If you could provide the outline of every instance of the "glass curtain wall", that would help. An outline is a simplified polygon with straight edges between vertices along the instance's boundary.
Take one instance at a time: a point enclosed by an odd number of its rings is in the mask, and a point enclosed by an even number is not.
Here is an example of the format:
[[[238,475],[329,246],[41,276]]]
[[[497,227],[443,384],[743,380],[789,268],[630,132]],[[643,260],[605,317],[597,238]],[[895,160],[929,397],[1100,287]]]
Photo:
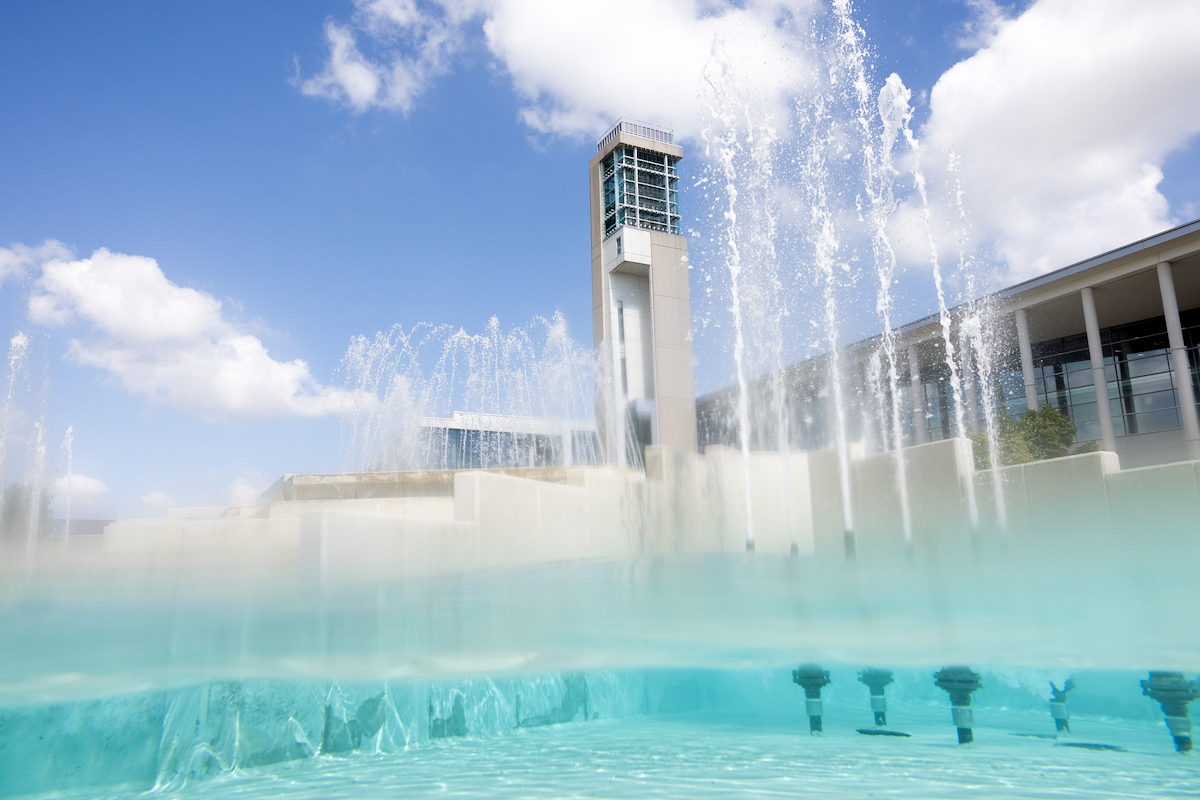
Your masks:
[[[1183,329],[1183,336],[1188,358],[1190,375],[1193,387],[1193,396],[1196,400],[1198,412],[1200,412],[1200,308],[1185,311],[1180,313],[1181,325]]]
[[[1171,367],[1164,317],[1159,317],[1101,330],[1106,376],[1105,399],[1110,403],[1116,436],[1182,428],[1177,387]],[[1035,384],[1040,403],[1052,405],[1066,415],[1077,427],[1077,442],[1100,439],[1099,411],[1085,333],[1033,344]],[[788,383],[787,400],[791,444],[801,449],[816,449],[829,446],[831,435],[828,387],[818,372]],[[954,403],[946,364],[932,359],[922,361],[920,390],[924,405],[927,440],[933,442],[951,437],[955,422]],[[735,392],[709,398],[698,407],[700,444],[737,444],[736,425],[731,423]],[[1018,417],[1027,410],[1019,353],[1014,350],[997,359],[995,389],[999,406],[1011,417]],[[877,402],[870,395],[863,363],[849,367],[846,382],[847,419],[850,437],[863,435],[858,419],[862,408],[876,409]],[[1200,412],[1200,308],[1180,313],[1190,366],[1190,376]],[[906,445],[915,443],[911,398],[912,386],[903,382],[899,387],[901,397],[903,440]],[[983,420],[983,394],[977,391],[977,418]],[[768,437],[754,446],[772,449],[774,440]],[[883,398],[884,408],[890,407],[890,397]]]
[[[618,147],[603,160],[602,173],[604,204],[604,236],[609,236],[619,227],[625,225],[680,235],[680,216],[678,212],[678,179],[676,165],[678,158],[651,150],[625,145]]]
[[[1028,407],[1019,351],[1014,350],[997,359],[995,384],[1000,408],[1011,418],[1015,418],[1025,413]],[[979,418],[983,418],[981,409]]]
[[[921,366],[921,380],[920,391],[925,414],[924,423],[928,442],[935,442],[950,438],[953,434],[954,421],[955,415],[954,410],[953,393],[950,383],[949,369],[943,361],[931,362],[923,362]]]
[[[1102,397],[1110,404],[1115,436],[1179,429],[1181,424],[1176,378],[1171,370],[1169,347],[1164,317],[1158,317],[1101,330],[1106,381]],[[1040,402],[1052,405],[1070,418],[1077,428],[1077,442],[1101,438],[1098,403],[1085,334],[1036,343],[1034,347],[1035,380]],[[1189,379],[1197,386],[1197,345],[1200,341],[1200,315],[1194,310],[1182,315],[1186,321],[1185,336],[1191,367]]]

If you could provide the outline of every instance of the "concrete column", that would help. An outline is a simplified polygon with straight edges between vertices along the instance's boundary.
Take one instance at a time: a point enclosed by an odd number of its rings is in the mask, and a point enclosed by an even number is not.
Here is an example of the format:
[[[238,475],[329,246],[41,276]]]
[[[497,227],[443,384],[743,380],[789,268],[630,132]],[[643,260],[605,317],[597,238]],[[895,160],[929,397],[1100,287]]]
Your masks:
[[[1171,265],[1167,261],[1156,265],[1171,354],[1172,368],[1174,372],[1184,434],[1189,450],[1189,458],[1200,461],[1200,424],[1198,420],[1188,358],[1181,327]]]
[[[1017,309],[1015,315],[1023,379],[1028,409],[1036,411],[1039,407],[1032,356],[1031,341],[1028,326],[1027,314],[1025,309]]]
[[[910,384],[910,395],[912,403],[912,410],[915,426],[915,444],[925,444],[928,440],[919,362],[916,343],[908,345],[908,353]]]
[[[1104,368],[1103,351],[1092,287],[1085,287],[1081,292],[1089,352],[1096,392],[1102,436],[1101,450],[1116,452],[1115,436],[1107,388],[1107,381]]]

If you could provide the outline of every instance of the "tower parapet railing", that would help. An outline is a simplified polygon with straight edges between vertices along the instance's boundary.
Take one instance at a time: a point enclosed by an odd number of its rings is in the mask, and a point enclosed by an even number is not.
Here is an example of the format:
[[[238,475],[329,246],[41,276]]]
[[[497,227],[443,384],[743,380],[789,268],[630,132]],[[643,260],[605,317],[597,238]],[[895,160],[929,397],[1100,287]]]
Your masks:
[[[597,141],[597,152],[602,151],[606,145],[612,141],[622,132],[666,144],[673,144],[673,130],[622,117]]]

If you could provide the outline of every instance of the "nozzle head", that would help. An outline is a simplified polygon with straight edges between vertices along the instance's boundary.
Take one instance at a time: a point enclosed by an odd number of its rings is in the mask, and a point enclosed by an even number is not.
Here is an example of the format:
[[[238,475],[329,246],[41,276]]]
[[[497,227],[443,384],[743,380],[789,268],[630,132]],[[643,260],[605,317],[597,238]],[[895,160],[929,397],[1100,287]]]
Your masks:
[[[970,705],[970,695],[982,687],[981,676],[965,666],[946,667],[934,674],[935,685],[949,693],[953,705],[960,706]]]
[[[819,697],[821,689],[830,683],[830,674],[828,670],[824,670],[817,664],[807,664],[799,667],[792,672],[793,682],[805,689],[806,697],[814,698]]]
[[[889,670],[870,668],[861,670],[858,674],[858,680],[869,687],[872,695],[880,695],[884,694],[884,688],[894,681],[893,673]]]
[[[1182,672],[1159,672],[1151,671],[1148,679],[1140,682],[1143,694],[1160,703],[1168,716],[1187,717],[1187,704],[1200,697],[1200,688],[1196,681],[1188,681]]]

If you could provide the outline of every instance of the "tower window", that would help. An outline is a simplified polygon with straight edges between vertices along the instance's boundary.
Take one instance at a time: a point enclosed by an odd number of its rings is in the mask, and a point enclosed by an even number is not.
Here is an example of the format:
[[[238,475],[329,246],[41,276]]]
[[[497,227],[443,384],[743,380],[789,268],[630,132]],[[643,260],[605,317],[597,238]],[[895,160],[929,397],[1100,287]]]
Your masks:
[[[623,225],[655,230],[678,235],[680,231],[680,216],[678,212],[678,179],[676,165],[678,158],[652,150],[625,145],[620,145],[602,161],[602,176],[604,207],[604,232],[606,237]]]

